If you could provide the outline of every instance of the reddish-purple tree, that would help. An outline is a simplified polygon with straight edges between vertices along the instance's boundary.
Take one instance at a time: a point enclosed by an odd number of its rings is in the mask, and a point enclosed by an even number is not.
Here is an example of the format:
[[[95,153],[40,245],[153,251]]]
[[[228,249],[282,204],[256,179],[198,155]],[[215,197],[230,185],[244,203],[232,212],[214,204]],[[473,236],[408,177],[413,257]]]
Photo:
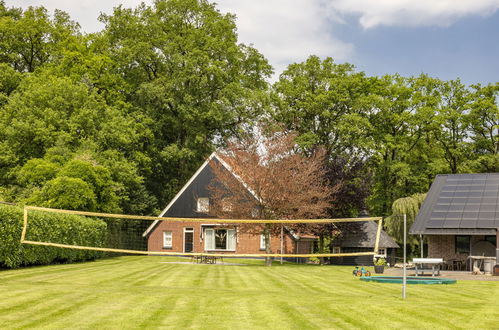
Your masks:
[[[327,170],[325,166],[324,152],[319,149],[315,152],[307,156],[300,152],[296,147],[294,140],[295,135],[287,132],[278,132],[265,137],[248,136],[242,139],[230,141],[225,149],[219,152],[219,156],[225,164],[211,164],[215,173],[215,179],[210,186],[213,199],[210,209],[212,215],[220,218],[249,219],[307,219],[325,217],[332,201],[331,197],[338,186],[327,181]],[[247,224],[239,229],[257,234],[263,233],[265,238],[266,254],[271,253],[270,243],[270,235],[281,230],[281,224]],[[298,230],[311,232],[318,229],[318,225],[292,227]],[[266,258],[266,265],[271,265],[271,258]],[[229,167],[230,171],[224,170],[224,165]]]

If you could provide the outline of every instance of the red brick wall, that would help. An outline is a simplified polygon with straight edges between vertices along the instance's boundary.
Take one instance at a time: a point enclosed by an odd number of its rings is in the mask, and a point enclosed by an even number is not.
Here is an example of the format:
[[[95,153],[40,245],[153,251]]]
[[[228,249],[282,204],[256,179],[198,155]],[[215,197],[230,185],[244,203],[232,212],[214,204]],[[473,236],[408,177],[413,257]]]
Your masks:
[[[151,233],[148,239],[148,251],[178,252],[183,253],[184,244],[183,240],[184,228],[194,228],[193,252],[197,253],[204,252],[204,241],[201,237],[201,231],[202,225],[198,222],[173,222],[161,221]],[[266,252],[260,249],[260,235],[254,235],[237,231],[236,252],[228,251],[220,251],[220,253],[233,254],[233,253],[244,254],[261,254]],[[296,247],[295,240],[285,233],[284,235],[283,252],[287,254],[294,254]],[[172,231],[172,249],[163,249],[163,231]],[[271,249],[273,253],[280,253],[280,235],[271,235]],[[311,253],[310,247],[311,241],[301,241],[299,244],[299,253]]]
[[[303,240],[299,240],[301,241],[297,242],[297,254],[306,254],[311,253],[313,244],[313,240],[309,239],[305,239]]]

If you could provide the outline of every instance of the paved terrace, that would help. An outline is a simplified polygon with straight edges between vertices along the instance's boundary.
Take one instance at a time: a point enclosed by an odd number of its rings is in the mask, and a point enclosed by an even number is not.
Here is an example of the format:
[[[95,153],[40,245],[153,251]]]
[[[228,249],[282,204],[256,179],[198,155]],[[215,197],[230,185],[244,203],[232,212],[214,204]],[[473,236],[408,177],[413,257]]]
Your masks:
[[[459,280],[469,280],[490,281],[499,281],[499,276],[485,275],[474,275],[469,271],[440,271],[440,277],[444,277]],[[385,268],[385,273],[382,275],[403,276],[403,268]],[[414,276],[415,274],[414,269],[407,269],[407,276]],[[424,276],[431,276],[431,272],[426,271]]]

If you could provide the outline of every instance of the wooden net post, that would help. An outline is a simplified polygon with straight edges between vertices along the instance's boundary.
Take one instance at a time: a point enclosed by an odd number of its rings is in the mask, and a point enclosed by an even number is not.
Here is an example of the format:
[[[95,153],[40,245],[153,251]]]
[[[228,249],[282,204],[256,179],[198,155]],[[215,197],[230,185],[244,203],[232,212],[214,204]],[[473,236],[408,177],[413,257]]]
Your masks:
[[[25,239],[27,228],[28,215],[28,211],[27,207],[24,207],[23,223],[23,227],[20,241],[22,244],[25,240]]]

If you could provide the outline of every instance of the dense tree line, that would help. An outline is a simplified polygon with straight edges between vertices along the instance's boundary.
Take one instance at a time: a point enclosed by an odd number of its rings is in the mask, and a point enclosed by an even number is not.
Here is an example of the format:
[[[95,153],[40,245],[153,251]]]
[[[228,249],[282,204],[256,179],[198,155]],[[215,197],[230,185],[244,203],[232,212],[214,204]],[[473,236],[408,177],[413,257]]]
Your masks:
[[[254,122],[263,121],[297,133],[296,143],[303,152],[311,155],[320,145],[326,149],[328,174],[332,182],[341,183],[330,209],[330,216],[355,216],[365,207],[374,215],[390,215],[393,200],[427,191],[437,173],[499,172],[499,112],[498,108],[499,84],[466,86],[458,80],[445,81],[425,75],[406,77],[397,75],[369,76],[347,63],[342,64],[312,56],[302,63],[291,64],[272,86],[268,82],[272,69],[264,56],[251,46],[238,43],[235,16],[220,13],[213,4],[203,0],[165,0],[131,9],[118,6],[110,15],[100,15],[105,28],[97,33],[87,34],[63,11],[48,12],[44,7],[12,8],[0,1],[0,200],[74,209],[139,214],[153,214],[167,203],[211,151],[251,128]]]
[[[42,7],[20,10],[0,3],[0,165],[1,199],[55,207],[100,211],[150,214],[165,204],[213,149],[218,141],[237,134],[248,123],[262,113],[271,68],[262,55],[252,47],[238,44],[234,16],[221,14],[208,1],[157,1],[152,7],[142,5],[134,9],[117,7],[112,14],[99,17],[106,27],[99,33],[85,34],[64,12],[56,11],[52,16]]]

